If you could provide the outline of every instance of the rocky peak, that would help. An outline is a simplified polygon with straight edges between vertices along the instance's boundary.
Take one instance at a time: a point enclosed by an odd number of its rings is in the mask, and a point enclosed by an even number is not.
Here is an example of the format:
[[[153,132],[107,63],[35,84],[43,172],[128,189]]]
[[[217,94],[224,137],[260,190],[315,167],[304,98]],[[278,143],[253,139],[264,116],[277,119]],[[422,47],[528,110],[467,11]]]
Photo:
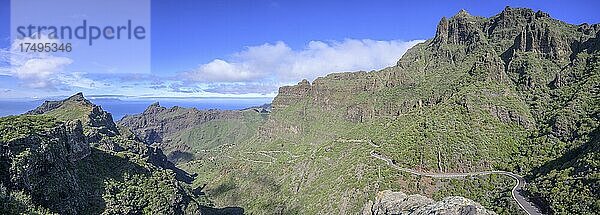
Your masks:
[[[443,17],[440,21],[437,27],[436,35],[434,39],[434,44],[469,44],[474,43],[480,40],[480,29],[478,25],[478,21],[480,18],[472,16],[468,12],[464,10],[460,10],[458,13],[449,19]]]
[[[462,9],[453,17],[467,17],[471,16],[466,10]]]
[[[488,35],[494,36],[499,39],[512,39],[522,31],[524,27],[533,23],[537,20],[550,17],[546,12],[540,11],[535,12],[531,9],[525,8],[512,8],[507,6],[501,13],[495,16],[490,18],[485,29]]]
[[[84,97],[83,93],[79,92],[71,96],[64,101],[66,101],[77,102],[85,104],[92,104],[91,102]]]
[[[500,17],[504,19],[509,19],[516,20],[524,18],[528,20],[531,20],[535,18],[550,18],[549,14],[540,10],[539,9],[536,13],[534,10],[527,8],[512,8],[508,6],[506,6],[504,10],[500,13]]]
[[[438,24],[436,34],[433,40],[434,47],[438,47],[445,44],[466,45],[471,51],[473,47],[484,47],[478,45],[484,43],[493,43],[496,52],[500,53],[507,52],[504,57],[506,60],[512,56],[515,51],[526,52],[535,52],[540,54],[545,58],[555,60],[567,60],[572,52],[572,46],[575,41],[581,39],[573,34],[575,30],[584,33],[588,37],[592,37],[597,31],[597,27],[588,25],[580,25],[578,29],[574,26],[568,24],[551,18],[548,13],[541,11],[536,11],[526,8],[516,8],[506,7],[502,12],[488,19],[470,15],[467,11],[462,10],[450,18],[442,18]]]
[[[92,103],[83,96],[83,93],[79,92],[80,93],[75,94],[64,100],[58,101],[46,101],[41,105],[35,109],[27,112],[26,114],[43,114],[56,109],[63,105],[63,104],[68,102],[71,103],[81,104],[85,106],[93,106],[93,103]]]
[[[95,107],[96,105],[84,97],[83,93],[79,92],[59,102],[61,102],[61,105],[67,103],[75,104],[84,107]]]
[[[277,97],[273,100],[272,107],[273,109],[284,108],[290,104],[295,103],[307,97],[310,93],[311,89],[311,85],[309,81],[304,79],[295,86],[286,86],[280,87]]]
[[[310,88],[310,83],[307,79],[303,79],[302,81],[298,83],[298,85],[303,86],[309,86]]]
[[[563,32],[571,27],[567,24],[550,18],[550,15],[542,11],[535,12],[527,8],[511,8],[507,7],[504,11],[491,19],[488,31],[491,36],[503,39],[512,39],[514,43],[507,53],[512,56],[515,51],[528,52],[535,52],[540,54],[545,58],[554,60],[567,59],[572,52],[571,45],[574,41],[574,38],[570,38],[573,32]]]
[[[161,112],[161,111],[166,110],[166,108],[161,106],[159,102],[155,102],[150,105],[144,110],[144,113],[149,114]]]
[[[83,115],[74,118],[68,114],[58,114],[60,120],[69,121],[82,120],[87,134],[91,139],[99,139],[99,134],[103,134],[113,136],[119,133],[114,122],[111,114],[105,111],[99,106],[95,105],[84,97],[83,93],[79,92],[63,100],[57,101],[46,101],[40,106],[35,109],[28,112],[26,114],[38,115],[41,114],[52,114],[57,111],[60,112],[82,112]]]

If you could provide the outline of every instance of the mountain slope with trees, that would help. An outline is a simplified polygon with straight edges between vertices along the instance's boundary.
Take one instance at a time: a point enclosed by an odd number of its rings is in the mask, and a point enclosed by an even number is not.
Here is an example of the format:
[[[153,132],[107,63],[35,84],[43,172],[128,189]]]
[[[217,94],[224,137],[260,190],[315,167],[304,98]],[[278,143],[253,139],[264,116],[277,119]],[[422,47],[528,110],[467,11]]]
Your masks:
[[[198,177],[194,183],[207,185],[207,191],[222,205],[241,205],[251,211],[294,213],[350,213],[359,211],[366,201],[382,190],[397,190],[438,198],[448,195],[469,195],[485,207],[500,213],[520,213],[509,195],[513,181],[502,176],[490,176],[459,180],[446,180],[408,175],[391,169],[369,156],[372,151],[387,155],[399,166],[421,172],[452,173],[503,170],[526,176],[528,197],[537,201],[547,213],[564,214],[572,212],[584,214],[600,210],[598,186],[598,131],[600,115],[600,69],[598,65],[600,24],[573,25],[552,18],[549,14],[529,9],[507,7],[499,14],[488,18],[474,16],[462,10],[453,17],[440,19],[435,37],[413,47],[394,66],[377,71],[337,73],[318,78],[312,82],[304,80],[294,86],[281,87],[272,105],[272,112],[264,125],[258,128],[258,135],[244,140],[235,140],[232,146],[203,154],[202,158],[181,164],[181,168],[208,173]],[[188,140],[200,145],[205,141]]]
[[[50,101],[24,115],[0,118],[0,142],[2,146],[0,153],[0,171],[2,176],[0,183],[0,212],[4,214],[19,214],[23,213],[40,214],[56,213],[64,214],[198,214],[211,209],[206,206],[212,205],[205,196],[197,195],[185,181],[192,181],[192,177],[168,161],[160,149],[149,147],[134,136],[128,129],[115,125],[110,114],[87,100],[80,93],[61,101]]]

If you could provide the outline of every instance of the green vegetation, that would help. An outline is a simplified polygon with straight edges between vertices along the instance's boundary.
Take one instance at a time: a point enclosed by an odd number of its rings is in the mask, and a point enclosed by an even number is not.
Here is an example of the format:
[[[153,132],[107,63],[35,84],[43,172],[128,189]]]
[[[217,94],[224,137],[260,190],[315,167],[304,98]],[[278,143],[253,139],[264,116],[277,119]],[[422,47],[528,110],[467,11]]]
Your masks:
[[[26,194],[22,191],[16,191],[12,192],[7,190],[1,183],[0,186],[0,211],[6,214],[22,214],[27,213],[25,214],[40,215],[45,215],[56,214],[45,208],[33,204],[30,196]]]
[[[594,54],[580,53],[574,58],[569,66],[562,68],[556,76],[563,78],[547,77],[552,81],[551,85],[523,91],[524,95],[529,98],[528,102],[538,119],[538,130],[531,135],[530,143],[521,148],[522,158],[532,169],[532,177],[533,182],[529,188],[531,193],[535,196],[539,196],[552,212],[559,214],[575,213],[580,214],[588,214],[592,211],[600,211],[600,195],[598,191],[599,180],[598,175],[600,156],[599,140],[600,96],[600,53],[596,52]],[[543,64],[522,63],[520,65],[527,65],[532,72],[526,74],[540,75],[548,72],[547,62]],[[527,61],[533,61],[526,56]],[[556,80],[561,81],[555,85]]]
[[[202,205],[211,205],[205,197],[193,195],[191,187],[176,180],[176,174],[164,166],[160,152],[152,150],[121,127],[121,132],[117,129],[107,113],[90,103],[81,96],[81,100],[75,101],[70,99],[60,102],[61,106],[46,110],[40,115],[25,115],[0,118],[0,142],[3,147],[0,156],[0,214],[49,214],[53,213],[66,214],[198,214]],[[82,126],[79,121],[83,119],[90,119]]]
[[[507,8],[499,15],[489,18],[475,17],[462,12],[451,18],[442,20],[435,37],[410,49],[395,66],[378,71],[333,74],[281,90],[273,102],[273,111],[268,117],[251,111],[239,112],[191,111],[180,108],[164,109],[157,104],[150,106],[141,123],[133,119],[124,124],[145,133],[144,140],[168,140],[159,144],[183,169],[200,174],[194,180],[193,187],[202,187],[210,199],[193,195],[189,186],[177,183],[175,173],[151,162],[165,160],[152,155],[156,152],[136,139],[133,132],[123,126],[115,127],[108,114],[88,103],[81,104],[82,95],[61,103],[51,103],[37,111],[45,115],[0,118],[0,140],[9,147],[10,153],[2,154],[0,163],[2,211],[22,210],[36,212],[128,214],[195,213],[204,205],[240,206],[252,214],[356,214],[380,190],[393,190],[424,195],[438,200],[451,194],[467,197],[500,214],[517,214],[522,212],[511,197],[513,179],[499,174],[459,179],[438,179],[413,175],[396,170],[370,154],[376,152],[390,157],[397,166],[417,171],[443,173],[506,170],[526,176],[528,183],[526,189],[530,197],[540,202],[546,212],[553,214],[593,214],[600,210],[600,73],[598,28],[571,25],[549,18],[546,13]],[[78,130],[47,116],[52,116],[64,121],[83,120],[86,137],[79,137]],[[81,139],[91,140],[89,154],[77,144]],[[153,112],[161,112],[162,116],[152,116]]]
[[[103,195],[103,199],[106,204],[106,209],[102,214],[176,214],[193,213],[199,209],[199,205],[195,202],[190,203],[191,199],[183,199],[187,197],[181,195],[181,192],[185,192],[184,188],[180,187],[177,181],[173,180],[174,175],[163,171],[154,171],[151,175],[147,175],[124,173],[122,182],[113,179],[106,181],[106,191]],[[183,208],[179,204],[184,201],[188,201],[187,205]]]
[[[188,161],[194,158],[185,158],[183,154],[200,155],[203,151],[217,150],[251,138],[257,134],[258,128],[265,121],[261,114],[251,111],[244,111],[241,118],[225,119],[220,119],[209,121],[200,125],[183,130],[167,137],[172,140],[168,146],[163,148],[165,153],[169,154],[172,160]],[[185,150],[176,150],[183,148]]]
[[[371,150],[387,155],[400,166],[426,172],[469,172],[487,170],[504,170],[526,175],[530,183],[526,188],[533,199],[540,200],[546,212],[558,214],[592,214],[600,209],[598,190],[599,164],[598,130],[600,118],[600,75],[597,30],[586,34],[583,26],[574,26],[549,18],[546,14],[525,9],[508,9],[489,19],[461,13],[439,25],[436,37],[410,49],[395,66],[380,71],[332,74],[314,81],[312,85],[304,82],[296,86],[285,88],[273,101],[273,112],[266,123],[258,129],[259,136],[249,139],[231,139],[231,147],[194,154],[196,159],[180,165],[185,169],[205,173],[195,180],[196,185],[207,184],[207,191],[218,205],[239,205],[254,213],[270,213],[275,212],[309,214],[332,213],[355,213],[379,190],[389,189],[422,194],[439,199],[448,195],[460,195],[470,198],[501,214],[513,214],[521,212],[509,195],[514,181],[501,176],[493,176],[460,180],[442,180],[422,179],[390,169],[381,161],[370,157]],[[219,139],[224,135],[213,134],[178,139],[183,144],[187,144],[202,136],[202,143],[213,143],[207,137]],[[201,128],[206,132],[212,132],[210,128]]]
[[[81,120],[84,124],[89,122],[89,114],[92,110],[92,106],[78,103],[73,101],[68,101],[63,103],[60,107],[44,113],[46,115],[54,117],[60,120],[66,121],[71,120]]]
[[[486,208],[494,211],[499,214],[526,214],[519,207],[517,203],[513,200],[511,192],[513,187],[514,179],[507,176],[499,175],[488,175],[479,177],[463,179],[449,179],[441,180],[436,186],[438,190],[433,195],[434,199],[438,200],[448,196],[460,196],[471,199],[475,199]]]
[[[11,116],[7,117],[0,118],[0,138],[0,142],[8,142],[20,138],[22,138],[33,135],[38,135],[56,127],[60,122],[56,120],[52,117],[44,116]]]

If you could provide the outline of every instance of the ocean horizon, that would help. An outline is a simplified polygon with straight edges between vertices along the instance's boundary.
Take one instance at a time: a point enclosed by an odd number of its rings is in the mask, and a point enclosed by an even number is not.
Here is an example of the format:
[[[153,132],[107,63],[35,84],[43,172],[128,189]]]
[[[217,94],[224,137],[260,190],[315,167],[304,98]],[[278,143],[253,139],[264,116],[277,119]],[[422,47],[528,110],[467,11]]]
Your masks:
[[[113,120],[116,121],[127,115],[142,113],[151,103],[159,102],[161,106],[169,108],[176,106],[187,108],[195,108],[201,110],[215,109],[224,110],[239,110],[255,106],[271,103],[273,98],[266,97],[264,98],[151,98],[147,99],[143,98],[137,99],[94,98],[88,99],[93,103],[100,106],[105,110],[112,114]],[[41,105],[46,100],[0,100],[0,117],[22,114]]]

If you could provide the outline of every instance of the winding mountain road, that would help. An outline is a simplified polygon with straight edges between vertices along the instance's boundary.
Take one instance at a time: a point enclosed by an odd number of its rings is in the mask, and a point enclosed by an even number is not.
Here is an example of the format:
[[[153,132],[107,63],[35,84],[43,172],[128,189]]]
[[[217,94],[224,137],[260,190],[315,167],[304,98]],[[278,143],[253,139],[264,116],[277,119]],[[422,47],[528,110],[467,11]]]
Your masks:
[[[425,173],[416,171],[412,169],[404,168],[400,167],[391,159],[381,154],[371,150],[371,156],[378,159],[385,161],[391,167],[400,171],[406,172],[411,174],[416,175],[427,177],[438,178],[460,178],[483,175],[498,174],[505,175],[515,179],[516,183],[512,190],[512,197],[517,203],[523,211],[529,215],[541,215],[543,214],[540,209],[523,195],[523,188],[526,183],[524,179],[520,176],[511,172],[503,171],[486,171],[466,173]]]

